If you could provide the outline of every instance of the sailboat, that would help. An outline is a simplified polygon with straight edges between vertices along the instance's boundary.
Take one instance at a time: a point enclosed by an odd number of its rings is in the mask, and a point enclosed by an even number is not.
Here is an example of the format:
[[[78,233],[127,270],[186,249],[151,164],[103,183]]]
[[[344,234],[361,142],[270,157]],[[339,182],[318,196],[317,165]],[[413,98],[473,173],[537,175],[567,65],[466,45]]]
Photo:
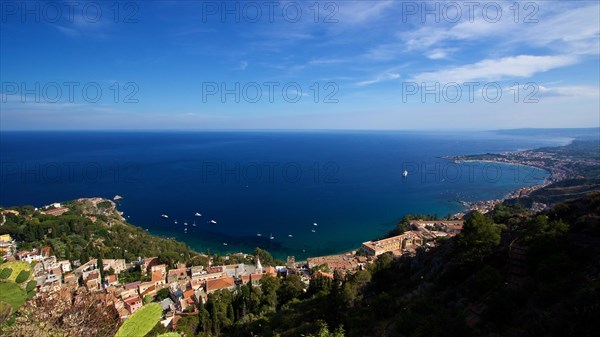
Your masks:
[[[273,240],[274,238],[274,237],[271,232],[270,236],[270,240]]]
[[[408,171],[406,170],[404,170],[402,174],[404,176],[402,177],[407,177],[408,175]]]
[[[201,217],[202,215],[200,213],[196,212],[195,215],[197,217]]]

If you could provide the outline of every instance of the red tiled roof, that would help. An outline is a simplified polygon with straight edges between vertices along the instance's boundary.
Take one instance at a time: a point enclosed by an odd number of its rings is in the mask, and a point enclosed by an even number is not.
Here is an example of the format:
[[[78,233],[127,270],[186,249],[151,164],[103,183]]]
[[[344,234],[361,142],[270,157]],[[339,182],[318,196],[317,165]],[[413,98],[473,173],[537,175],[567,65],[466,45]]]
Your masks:
[[[232,287],[234,286],[234,281],[232,277],[223,277],[225,278],[221,278],[212,280],[208,280],[207,283],[206,288],[207,286],[207,292],[209,291],[222,289]]]
[[[156,271],[152,273],[152,282],[163,281],[164,281],[164,277],[162,273],[160,271]]]
[[[138,297],[140,296],[135,295],[135,296],[130,297],[124,300],[124,302],[130,305],[132,305],[136,303],[141,301],[142,300]]]
[[[194,294],[194,290],[188,290],[183,293],[183,298],[186,299],[193,296]]]

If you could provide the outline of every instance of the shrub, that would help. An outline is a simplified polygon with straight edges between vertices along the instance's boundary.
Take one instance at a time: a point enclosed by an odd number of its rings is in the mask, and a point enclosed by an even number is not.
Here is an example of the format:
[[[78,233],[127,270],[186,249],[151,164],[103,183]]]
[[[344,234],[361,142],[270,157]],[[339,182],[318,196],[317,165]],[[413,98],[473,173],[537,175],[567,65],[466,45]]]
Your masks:
[[[28,282],[26,286],[26,291],[29,292],[35,289],[35,288],[37,284],[38,283],[34,280],[32,280]]]
[[[0,279],[7,279],[12,273],[12,269],[10,268],[5,268],[0,271]]]
[[[19,284],[22,283],[29,278],[31,272],[23,270],[18,275],[15,280],[15,282]]]

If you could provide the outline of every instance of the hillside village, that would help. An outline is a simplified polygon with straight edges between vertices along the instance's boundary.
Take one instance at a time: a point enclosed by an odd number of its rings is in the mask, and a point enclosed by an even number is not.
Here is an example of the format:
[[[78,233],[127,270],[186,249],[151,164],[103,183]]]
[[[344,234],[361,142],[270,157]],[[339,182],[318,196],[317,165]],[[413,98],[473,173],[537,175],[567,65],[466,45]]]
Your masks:
[[[208,295],[219,290],[235,291],[242,285],[260,286],[262,279],[270,277],[285,277],[289,275],[298,275],[307,288],[312,277],[324,277],[333,279],[335,274],[346,275],[363,269],[384,253],[390,253],[395,256],[414,255],[418,248],[428,249],[436,246],[436,239],[454,236],[462,229],[463,221],[421,221],[415,220],[410,222],[410,230],[400,235],[363,243],[361,248],[355,251],[331,256],[312,257],[304,261],[296,262],[293,256],[288,257],[286,265],[277,266],[262,265],[259,257],[241,253],[230,255],[246,261],[254,261],[253,265],[246,263],[218,264],[208,255],[199,254],[208,260],[208,267],[177,262],[172,267],[157,257],[140,257],[136,260],[91,258],[87,261],[58,259],[50,246],[36,247],[30,250],[19,250],[18,243],[8,234],[0,235],[0,253],[7,262],[22,261],[31,264],[36,285],[37,296],[48,296],[59,291],[69,290],[75,300],[81,289],[91,294],[98,305],[115,308],[121,320],[125,320],[147,303],[158,302],[163,310],[161,323],[167,330],[175,330],[179,319],[184,316],[197,314],[201,305],[207,302]],[[70,210],[67,206],[56,203],[41,209],[45,214],[57,216]],[[131,271],[139,271],[139,280],[120,281],[120,276]],[[15,210],[2,210],[2,216],[9,214],[18,215]],[[96,205],[104,201],[95,197],[92,202]],[[228,261],[231,256],[225,256],[224,261]],[[96,219],[91,214],[86,217]],[[86,199],[79,199],[83,204]]]

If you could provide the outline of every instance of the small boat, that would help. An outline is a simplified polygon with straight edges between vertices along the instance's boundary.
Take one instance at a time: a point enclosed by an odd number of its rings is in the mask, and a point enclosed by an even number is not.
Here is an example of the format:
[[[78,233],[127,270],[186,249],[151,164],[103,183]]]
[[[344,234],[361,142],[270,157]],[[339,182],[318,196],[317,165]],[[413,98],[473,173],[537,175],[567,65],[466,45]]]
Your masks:
[[[318,224],[317,223],[313,223],[313,226],[318,226]]]
[[[197,217],[201,217],[202,215],[200,213],[196,212],[195,215]]]
[[[184,226],[187,226],[188,224],[186,220],[184,223]]]
[[[168,215],[164,214],[162,214],[161,217],[166,218],[168,218]]]
[[[176,220],[174,220],[174,224],[178,224],[178,221]]]
[[[310,231],[314,233],[317,231],[313,229]]]
[[[288,237],[292,238],[294,236],[292,234],[288,234]]]
[[[271,232],[270,236],[270,240],[273,240],[274,238],[274,237]]]
[[[195,220],[192,225],[192,226],[196,226]]]
[[[224,247],[225,246],[229,245],[227,243],[223,243]]]
[[[402,177],[407,177],[408,175],[408,171],[406,170],[404,170],[402,174],[404,176]]]
[[[261,233],[257,233],[257,237],[262,237],[262,234]]]
[[[214,220],[210,220],[209,223],[213,224],[217,224],[218,223]]]
[[[184,228],[184,232],[188,233],[187,232],[187,228],[188,227]]]

